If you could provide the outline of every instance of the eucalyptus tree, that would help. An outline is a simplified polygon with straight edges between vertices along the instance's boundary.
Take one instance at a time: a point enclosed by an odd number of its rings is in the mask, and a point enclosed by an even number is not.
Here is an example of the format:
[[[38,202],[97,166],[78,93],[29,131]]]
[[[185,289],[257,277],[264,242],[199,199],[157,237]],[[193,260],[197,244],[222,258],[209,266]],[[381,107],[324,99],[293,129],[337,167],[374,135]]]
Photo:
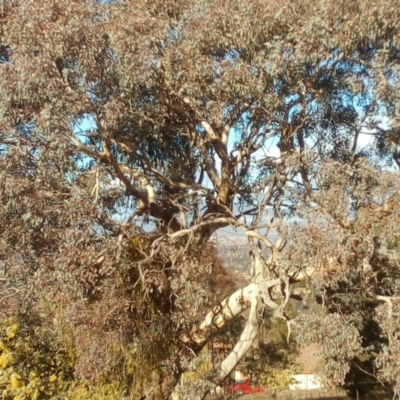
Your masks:
[[[222,381],[246,353],[258,333],[260,309],[269,308],[274,316],[288,320],[285,310],[293,282],[307,279],[322,294],[350,280],[374,307],[391,315],[381,326],[389,344],[376,359],[384,380],[398,390],[398,378],[390,370],[398,344],[394,307],[398,290],[397,275],[398,261],[398,204],[392,198],[398,191],[399,141],[399,10],[396,0],[340,1],[326,0],[308,2],[277,0],[224,1],[218,0],[109,1],[72,0],[43,2],[10,0],[1,3],[0,48],[0,134],[2,173],[2,210],[1,255],[10,265],[8,269],[26,282],[42,282],[41,290],[57,302],[68,301],[77,316],[82,296],[99,299],[121,264],[126,264],[130,246],[134,242],[132,293],[141,288],[141,308],[161,294],[158,311],[164,321],[184,321],[173,335],[179,357],[161,354],[176,370],[168,391],[187,367],[179,360],[185,350],[197,354],[217,330],[248,308],[250,315],[239,340],[225,360],[203,380],[214,385]],[[249,268],[253,282],[228,295],[199,317],[205,294],[204,279],[196,281],[197,265],[194,259],[219,229],[229,227],[242,230],[250,246]],[[330,310],[329,314],[308,322],[326,327],[339,326],[342,333],[331,338],[340,344],[323,347],[328,379],[343,383],[350,364],[364,349],[353,311]],[[377,236],[386,252],[385,261],[377,262]],[[196,394],[200,399],[211,387],[205,383]],[[156,396],[157,391],[143,391],[143,396]],[[117,322],[126,328],[132,321]]]

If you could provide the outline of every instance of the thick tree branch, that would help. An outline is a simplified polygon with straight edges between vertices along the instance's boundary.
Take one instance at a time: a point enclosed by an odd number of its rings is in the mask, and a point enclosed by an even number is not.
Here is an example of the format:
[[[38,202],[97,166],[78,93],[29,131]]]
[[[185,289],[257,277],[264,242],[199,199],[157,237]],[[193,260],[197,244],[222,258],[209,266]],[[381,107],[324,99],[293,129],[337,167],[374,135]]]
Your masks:
[[[109,148],[110,142],[106,137],[103,152],[98,152],[85,145],[81,142],[72,134],[68,137],[78,150],[98,160],[103,163],[108,164],[113,170],[116,177],[123,182],[128,193],[132,195],[141,202],[138,207],[139,212],[149,209],[151,214],[156,218],[163,220],[173,231],[179,231],[182,227],[178,220],[161,205],[157,203],[154,185],[151,184],[148,178],[144,175],[136,168],[129,167],[125,165],[121,165],[111,153]],[[140,190],[129,180],[125,174],[128,174],[134,177],[146,190]],[[106,132],[103,129],[103,134],[107,136]]]
[[[247,322],[238,342],[236,344],[233,349],[223,361],[220,366],[213,371],[207,378],[216,385],[217,385],[229,375],[245,355],[253,343],[258,333],[260,325],[260,320],[258,312],[258,295],[257,290],[253,290],[249,295],[250,309],[250,313]]]
[[[193,342],[197,345],[201,346],[205,344],[213,333],[223,327],[228,322],[250,307],[255,296],[259,296],[263,297],[263,293],[273,287],[281,284],[281,279],[275,279],[273,280],[267,280],[260,283],[252,283],[236,291],[207,313],[202,321],[195,330],[191,333],[190,337],[185,337],[182,339],[186,342]],[[268,306],[275,308],[275,304],[269,303]]]
[[[207,189],[203,186],[199,184],[188,184],[184,182],[178,181],[174,181],[161,173],[158,169],[153,166],[149,158],[145,154],[141,155],[138,154],[130,148],[124,143],[120,141],[112,140],[112,142],[122,150],[126,154],[128,154],[134,158],[141,161],[145,164],[147,168],[155,177],[157,179],[168,187],[183,190],[199,190],[207,192]]]
[[[377,300],[386,302],[389,308],[388,314],[388,318],[390,318],[392,317],[393,309],[393,301],[398,301],[400,300],[400,296],[393,297],[389,296],[387,296],[377,295],[376,298]]]

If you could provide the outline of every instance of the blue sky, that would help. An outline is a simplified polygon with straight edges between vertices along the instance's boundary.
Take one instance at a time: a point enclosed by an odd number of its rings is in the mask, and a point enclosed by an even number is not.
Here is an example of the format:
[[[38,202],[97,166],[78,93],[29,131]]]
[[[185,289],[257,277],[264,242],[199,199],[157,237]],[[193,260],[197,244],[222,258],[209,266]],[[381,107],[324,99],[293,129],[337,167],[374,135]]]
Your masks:
[[[279,159],[280,155],[280,151],[278,146],[279,136],[268,139],[264,146],[253,155],[254,160],[258,160],[267,157],[273,157]],[[80,132],[84,133],[85,132],[96,127],[96,124],[93,117],[86,115],[74,128],[75,133],[80,140],[84,141],[85,139],[84,135],[80,135]],[[374,140],[374,135],[375,131],[367,128],[368,119],[364,127],[361,132],[358,143],[358,149],[359,151],[363,150],[372,144]],[[234,143],[236,136],[234,129],[232,129],[230,133],[228,144],[228,154],[234,149]],[[391,125],[387,117],[379,117],[381,122],[379,127],[386,129]],[[132,210],[125,210],[121,209],[120,215],[115,218],[124,220]],[[116,178],[112,184],[117,187],[124,185]],[[206,177],[204,184],[207,187],[212,187],[210,180]],[[222,229],[222,234],[225,230],[229,235],[232,231],[232,228]],[[308,143],[311,147],[313,145],[312,138],[308,138]],[[220,168],[220,160],[216,157],[217,168]]]

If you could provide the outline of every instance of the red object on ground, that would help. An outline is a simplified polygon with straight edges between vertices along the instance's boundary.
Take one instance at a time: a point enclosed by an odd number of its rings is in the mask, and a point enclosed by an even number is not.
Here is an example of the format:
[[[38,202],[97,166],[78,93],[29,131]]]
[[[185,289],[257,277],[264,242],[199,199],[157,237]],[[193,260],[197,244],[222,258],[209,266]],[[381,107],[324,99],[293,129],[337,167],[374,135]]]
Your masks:
[[[238,382],[230,385],[226,388],[227,392],[231,393],[240,394],[250,394],[261,393],[265,391],[266,389],[267,388],[259,385],[251,385],[251,383],[249,379],[243,382]]]

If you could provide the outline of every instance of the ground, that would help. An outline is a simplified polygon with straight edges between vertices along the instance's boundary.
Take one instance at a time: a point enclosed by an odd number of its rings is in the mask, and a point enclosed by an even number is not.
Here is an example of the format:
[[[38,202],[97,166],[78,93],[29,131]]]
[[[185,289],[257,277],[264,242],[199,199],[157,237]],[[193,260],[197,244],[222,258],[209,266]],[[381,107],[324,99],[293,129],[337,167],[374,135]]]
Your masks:
[[[346,396],[345,392],[339,389],[318,389],[314,390],[303,390],[295,391],[287,390],[280,393],[275,397],[268,393],[247,395],[237,397],[238,400],[304,400],[350,400],[350,398]]]

